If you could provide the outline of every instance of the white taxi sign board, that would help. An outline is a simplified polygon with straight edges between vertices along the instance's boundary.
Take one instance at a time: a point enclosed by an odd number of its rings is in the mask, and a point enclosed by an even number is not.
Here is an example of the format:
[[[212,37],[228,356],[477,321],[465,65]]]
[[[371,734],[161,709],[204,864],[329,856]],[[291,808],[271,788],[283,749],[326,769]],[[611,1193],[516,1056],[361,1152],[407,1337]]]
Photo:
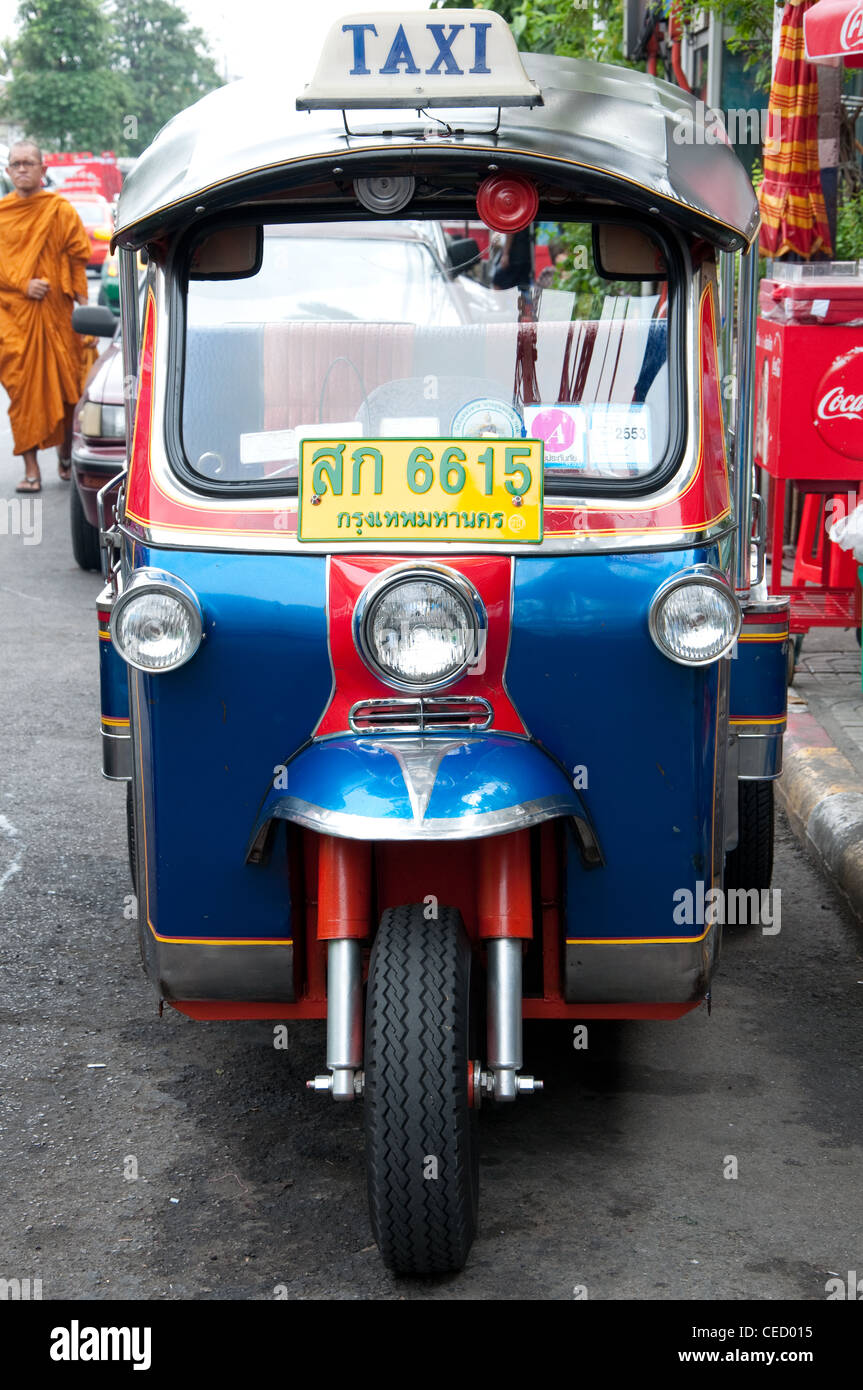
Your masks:
[[[347,16],[331,27],[313,79],[296,102],[297,110],[505,106],[542,104],[541,93],[524,71],[512,33],[501,15],[482,9],[453,10],[400,13],[374,12]]]

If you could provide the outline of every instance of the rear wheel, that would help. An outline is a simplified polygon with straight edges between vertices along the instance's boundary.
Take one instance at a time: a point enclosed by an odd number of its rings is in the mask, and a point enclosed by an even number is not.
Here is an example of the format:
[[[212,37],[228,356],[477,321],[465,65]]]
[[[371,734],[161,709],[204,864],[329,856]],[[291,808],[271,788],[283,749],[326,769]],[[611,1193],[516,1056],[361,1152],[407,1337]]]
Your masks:
[[[436,920],[426,920],[421,904],[387,910],[383,915],[371,955],[367,990],[364,1099],[368,1190],[372,1230],[386,1265],[400,1275],[434,1275],[462,1269],[475,1236],[478,1204],[478,1156],[475,1109],[470,1105],[468,1073],[475,1014],[471,1004],[472,955],[459,911],[440,907]]]
[[[761,890],[769,888],[772,878],[774,835],[774,794],[772,781],[740,781],[738,785],[738,814],[739,834],[737,847],[726,858],[725,889]]]
[[[76,562],[82,570],[97,570],[101,568],[100,557],[99,534],[98,529],[87,520],[77,488],[73,478],[70,496],[70,524],[73,555]]]

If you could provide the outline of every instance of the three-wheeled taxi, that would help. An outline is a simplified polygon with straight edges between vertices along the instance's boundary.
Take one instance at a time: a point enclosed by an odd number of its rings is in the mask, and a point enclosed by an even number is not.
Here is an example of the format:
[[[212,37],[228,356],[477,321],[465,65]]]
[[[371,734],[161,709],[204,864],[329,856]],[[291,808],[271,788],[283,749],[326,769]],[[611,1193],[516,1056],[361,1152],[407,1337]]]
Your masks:
[[[126,180],[117,225],[130,451],[105,545],[109,583],[99,601],[105,774],[129,781],[129,837],[144,966],[161,999],[194,1020],[327,1019],[326,1053],[311,1091],[364,1105],[371,1226],[385,1262],[400,1274],[460,1269],[476,1232],[478,1110],[541,1090],[522,1057],[522,1019],[675,1019],[709,999],[727,890],[766,889],[772,861],[772,780],[781,772],[788,604],[759,596],[759,542],[752,516],[751,386],[757,209],[751,186],[730,146],[704,143],[703,114],[682,91],[639,73],[517,51],[504,20],[488,10],[352,16],[336,25],[309,85],[291,94],[239,81],[170,121]],[[136,254],[148,251],[146,304],[139,322]],[[488,241],[443,232],[481,221]]]

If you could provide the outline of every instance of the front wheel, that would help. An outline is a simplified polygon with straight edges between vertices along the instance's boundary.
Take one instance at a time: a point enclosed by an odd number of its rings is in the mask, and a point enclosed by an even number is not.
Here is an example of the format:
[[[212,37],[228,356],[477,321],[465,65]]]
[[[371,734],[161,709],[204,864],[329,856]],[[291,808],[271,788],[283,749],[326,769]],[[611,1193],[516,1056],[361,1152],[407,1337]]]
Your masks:
[[[427,921],[422,904],[386,910],[375,939],[369,969],[366,1013],[364,1098],[368,1191],[372,1231],[386,1265],[400,1275],[431,1275],[459,1271],[466,1261],[476,1230],[478,1201],[478,1154],[475,1109],[471,1107],[468,1071],[475,1020],[471,1003],[472,953],[459,911],[440,907],[437,918]]]

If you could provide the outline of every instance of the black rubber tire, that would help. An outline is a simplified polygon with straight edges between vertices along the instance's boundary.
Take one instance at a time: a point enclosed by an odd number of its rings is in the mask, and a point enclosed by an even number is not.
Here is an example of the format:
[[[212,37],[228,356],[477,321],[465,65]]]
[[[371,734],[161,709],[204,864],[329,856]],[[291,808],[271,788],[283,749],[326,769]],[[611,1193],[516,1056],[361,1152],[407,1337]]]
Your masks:
[[[762,890],[770,887],[772,877],[774,840],[774,790],[772,781],[740,781],[738,785],[739,838],[737,847],[726,857],[725,889]]]
[[[99,570],[101,567],[98,529],[87,520],[77,488],[73,479],[71,483],[70,504],[70,522],[72,549],[74,558],[79,567],[86,571]]]
[[[397,1274],[418,1276],[451,1273],[463,1268],[476,1232],[478,1204],[477,1112],[468,1102],[468,1063],[476,1014],[471,1003],[472,954],[459,911],[439,907],[437,920],[426,920],[422,904],[385,911],[371,953],[366,1008],[364,1101],[368,1195],[372,1230],[385,1264]],[[437,1177],[430,1176],[429,1158],[437,1159]]]
[[[130,875],[133,888],[137,895],[136,835],[135,830],[133,791],[131,782],[126,783],[126,810],[128,858]]]
[[[788,647],[786,681],[788,687],[792,686],[803,642],[803,634],[798,634],[789,638]]]

